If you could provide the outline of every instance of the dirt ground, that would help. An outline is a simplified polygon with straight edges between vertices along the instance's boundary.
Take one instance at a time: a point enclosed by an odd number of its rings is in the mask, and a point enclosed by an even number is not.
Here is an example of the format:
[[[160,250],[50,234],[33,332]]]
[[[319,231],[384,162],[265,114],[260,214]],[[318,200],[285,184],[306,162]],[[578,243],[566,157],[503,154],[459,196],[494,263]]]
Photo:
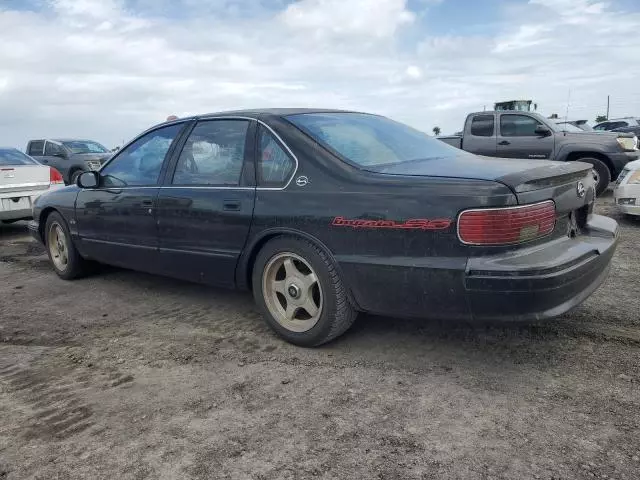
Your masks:
[[[623,233],[610,279],[582,307],[555,322],[523,326],[477,326],[362,316],[349,333],[323,348],[303,349],[286,344],[270,333],[255,310],[250,295],[212,289],[123,270],[105,269],[101,274],[71,283],[56,278],[40,248],[27,237],[25,225],[0,226],[0,479],[309,479],[450,479],[640,479],[640,221],[623,218],[613,210],[610,195],[599,200],[598,210],[619,220]]]

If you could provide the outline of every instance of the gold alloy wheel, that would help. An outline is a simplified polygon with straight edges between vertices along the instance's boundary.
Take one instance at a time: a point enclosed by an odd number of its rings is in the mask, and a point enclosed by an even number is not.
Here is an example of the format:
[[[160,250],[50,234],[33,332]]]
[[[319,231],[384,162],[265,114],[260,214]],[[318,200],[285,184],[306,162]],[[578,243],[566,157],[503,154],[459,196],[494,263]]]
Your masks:
[[[262,279],[262,294],[269,312],[278,323],[289,331],[299,333],[308,331],[315,326],[321,316],[323,305],[323,294],[317,276],[307,261],[298,255],[288,252],[284,252],[276,255],[269,260],[263,272]]]
[[[47,244],[52,261],[56,269],[61,272],[66,269],[69,261],[68,252],[68,247],[66,237],[62,228],[58,223],[54,222],[50,226],[47,238]]]

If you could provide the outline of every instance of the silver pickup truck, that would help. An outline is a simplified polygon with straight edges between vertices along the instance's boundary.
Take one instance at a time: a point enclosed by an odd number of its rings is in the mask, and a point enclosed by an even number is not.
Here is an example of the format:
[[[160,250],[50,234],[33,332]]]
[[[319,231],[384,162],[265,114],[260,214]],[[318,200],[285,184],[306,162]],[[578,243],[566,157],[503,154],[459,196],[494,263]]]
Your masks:
[[[640,158],[637,136],[629,133],[577,131],[566,125],[559,125],[537,113],[512,111],[470,113],[466,120],[464,129],[461,135],[437,137],[442,141],[466,151],[481,155],[496,157],[530,159],[543,159],[563,161],[579,161],[592,164],[597,183],[597,194],[602,193],[613,179],[617,177],[627,163]]]

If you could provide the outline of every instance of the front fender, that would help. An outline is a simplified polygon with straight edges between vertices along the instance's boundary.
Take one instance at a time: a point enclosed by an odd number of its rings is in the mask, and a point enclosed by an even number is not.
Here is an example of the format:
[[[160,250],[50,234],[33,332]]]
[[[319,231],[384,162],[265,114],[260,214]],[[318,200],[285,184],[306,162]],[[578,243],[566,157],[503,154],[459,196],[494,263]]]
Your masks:
[[[598,143],[568,143],[560,146],[556,154],[555,160],[562,161],[566,161],[570,154],[577,152],[584,153],[590,153],[603,155],[608,157],[611,153],[614,146],[603,145]]]

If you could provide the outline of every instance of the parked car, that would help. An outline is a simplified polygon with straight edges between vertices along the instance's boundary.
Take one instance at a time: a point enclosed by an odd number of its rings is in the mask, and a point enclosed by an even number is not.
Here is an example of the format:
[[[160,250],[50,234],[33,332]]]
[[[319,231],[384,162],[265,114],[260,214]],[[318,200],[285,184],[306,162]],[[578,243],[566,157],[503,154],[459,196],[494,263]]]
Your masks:
[[[640,118],[636,117],[623,117],[625,118],[611,119],[597,124],[592,128],[597,131],[609,131],[617,129],[621,127],[633,127],[640,126]]]
[[[580,162],[532,162],[514,159],[488,159],[461,151],[409,127],[380,116],[331,110],[273,109],[212,114],[180,119],[153,127],[122,148],[101,170],[82,173],[77,184],[37,199],[30,228],[35,238],[44,243],[54,270],[64,280],[84,275],[88,260],[214,285],[251,289],[268,325],[286,340],[299,345],[319,345],[347,331],[359,311],[385,315],[474,320],[501,319],[527,321],[557,317],[584,301],[606,278],[617,241],[617,222],[594,214],[595,184],[590,165]]]
[[[32,218],[32,205],[35,199],[41,194],[64,186],[61,174],[53,168],[41,165],[37,161],[14,148],[6,147],[0,147],[0,221],[8,223]]]
[[[610,131],[615,132],[629,133],[633,134],[637,137],[640,137],[640,126],[631,126],[627,127],[619,127]]]
[[[572,125],[584,131],[593,131],[593,128],[588,124],[588,120],[574,120],[570,121],[560,121],[556,122],[559,126],[566,125],[564,124]]]
[[[635,161],[627,164],[625,168],[621,173],[617,181],[614,191],[614,196],[615,202],[620,211],[629,215],[640,215],[640,161]]]
[[[552,121],[534,112],[481,112],[468,115],[462,136],[439,137],[443,142],[476,154],[508,158],[549,159],[561,161],[580,161],[592,164],[597,185],[597,194],[601,194],[618,175],[626,163],[640,158],[637,139],[633,134],[617,133],[569,132],[568,128],[561,128]]]
[[[74,183],[79,175],[85,171],[96,170],[113,154],[98,142],[89,140],[71,139],[41,139],[28,141],[26,152],[41,163],[55,168],[62,174],[66,184]]]

